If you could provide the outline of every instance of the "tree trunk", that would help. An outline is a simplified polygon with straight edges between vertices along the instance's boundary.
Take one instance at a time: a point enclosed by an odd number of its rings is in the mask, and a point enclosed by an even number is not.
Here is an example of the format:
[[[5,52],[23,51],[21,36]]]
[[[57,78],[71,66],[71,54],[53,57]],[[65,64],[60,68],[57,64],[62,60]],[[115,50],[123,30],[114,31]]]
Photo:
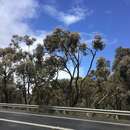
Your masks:
[[[3,82],[4,86],[3,84],[4,88],[4,92],[5,98],[5,102],[8,103],[8,93],[7,86],[7,82],[6,77],[4,77]]]
[[[75,82],[75,86],[76,94],[74,98],[74,100],[72,106],[74,106],[78,103],[79,97],[79,87],[78,83],[79,77],[79,62],[77,65],[77,76],[75,80],[77,80]]]
[[[67,87],[66,95],[67,93],[66,98],[66,104],[67,106],[71,106],[72,104],[72,87],[73,77],[71,77],[69,84]]]
[[[25,104],[27,104],[27,100],[26,87],[25,78],[23,76],[23,91],[22,89],[23,93],[23,96]]]

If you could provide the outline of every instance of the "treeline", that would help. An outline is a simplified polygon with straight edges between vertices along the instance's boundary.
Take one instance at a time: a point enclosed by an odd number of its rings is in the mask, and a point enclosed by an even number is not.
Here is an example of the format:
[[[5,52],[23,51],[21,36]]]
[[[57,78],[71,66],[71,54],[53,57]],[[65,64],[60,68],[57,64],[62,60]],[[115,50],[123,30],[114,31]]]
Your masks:
[[[79,32],[71,32],[58,28],[44,38],[42,43],[37,43],[36,39],[27,35],[23,36],[14,35],[11,40],[10,44],[5,48],[0,48],[0,102],[15,103],[35,104],[46,105],[72,106],[87,107],[98,108],[111,109],[126,110],[130,110],[130,48],[125,48],[119,47],[116,51],[115,58],[112,65],[103,57],[99,57],[96,63],[96,67],[93,71],[92,68],[95,59],[98,52],[104,49],[105,45],[101,36],[97,34],[92,41],[90,47],[85,43],[80,42],[82,41]],[[83,77],[81,74],[81,66],[82,62],[88,62],[90,66],[86,66],[86,75]],[[60,79],[59,74],[61,71],[68,74],[71,77],[68,79]],[[37,45],[33,50],[30,48],[36,44]]]

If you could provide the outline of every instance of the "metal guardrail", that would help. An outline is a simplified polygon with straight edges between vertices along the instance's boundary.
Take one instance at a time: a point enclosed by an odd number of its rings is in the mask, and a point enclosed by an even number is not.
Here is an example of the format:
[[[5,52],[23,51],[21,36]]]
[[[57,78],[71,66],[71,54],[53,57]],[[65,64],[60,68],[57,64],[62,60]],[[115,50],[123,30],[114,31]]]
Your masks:
[[[125,111],[115,110],[111,110],[99,109],[85,108],[70,107],[62,107],[56,106],[52,106],[48,109],[63,111],[68,111],[72,112],[70,111],[75,112],[90,113],[100,114],[115,115],[126,116],[130,116],[130,111]]]
[[[40,109],[38,108],[43,109],[41,108],[45,109],[44,108],[48,110],[59,111],[65,111],[72,112],[87,113],[101,114],[110,115],[125,116],[130,116],[130,111],[126,111],[114,110],[112,110],[98,109],[86,108],[70,107],[66,107],[54,106],[42,106],[36,105],[20,104],[16,104],[4,103],[0,103],[0,107],[3,108],[3,107],[14,108],[18,108],[33,109]]]
[[[39,106],[37,105],[33,105],[23,104],[19,104],[5,103],[0,103],[0,107],[4,107],[17,108],[33,108],[38,109]]]

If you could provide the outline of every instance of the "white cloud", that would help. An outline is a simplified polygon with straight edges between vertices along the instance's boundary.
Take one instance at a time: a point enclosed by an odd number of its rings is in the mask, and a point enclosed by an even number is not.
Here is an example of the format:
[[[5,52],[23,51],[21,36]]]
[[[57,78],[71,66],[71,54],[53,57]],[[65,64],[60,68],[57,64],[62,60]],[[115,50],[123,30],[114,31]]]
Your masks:
[[[102,36],[100,37],[102,37],[104,42],[106,46],[111,45],[109,46],[114,45],[118,43],[119,43],[119,39],[117,38],[111,38],[106,34],[102,32],[98,31],[100,32],[96,31],[98,32],[85,33],[87,32],[81,32],[81,34],[82,40],[81,38],[82,42],[88,43],[86,44],[90,47],[92,47],[92,41],[95,35],[98,34]]]
[[[105,41],[105,43],[107,44],[105,45],[110,45],[111,46],[119,43],[119,40],[117,38],[111,39],[107,38],[103,40]]]
[[[71,78],[70,75],[66,72],[65,71],[62,71],[63,70],[59,71],[59,76],[58,76],[58,79],[70,79]],[[84,73],[85,72],[85,68],[82,65],[80,66],[80,76],[84,76],[85,74]],[[73,69],[75,68],[73,66],[69,64],[68,68],[69,68],[70,71],[71,72],[71,75],[73,73]],[[76,73],[75,73],[76,74]],[[76,76],[76,75],[75,76]]]
[[[70,79],[70,75],[66,72],[64,71],[60,71],[59,74],[58,79]]]
[[[61,22],[62,22],[66,25],[70,25],[80,21],[86,18],[86,16],[90,15],[90,13],[91,15],[93,11],[92,10],[84,9],[79,7],[73,8],[71,10],[70,9],[68,13],[66,13],[62,11],[57,10],[54,6],[50,5],[45,5],[43,8],[45,11],[46,12],[50,15],[55,18]]]
[[[26,21],[27,20],[36,16],[36,9],[38,5],[35,0],[0,0],[0,46],[4,46],[8,44],[12,36],[12,35],[17,34],[21,35],[31,33],[32,31]]]
[[[36,38],[36,42],[34,42],[34,44],[30,46],[30,47],[29,51],[32,52],[33,52],[33,51],[37,46],[39,44],[43,44],[43,39],[50,33],[46,31],[37,31],[34,33],[32,33],[31,37],[32,37]],[[25,49],[23,50],[28,51],[28,46],[27,46],[24,44],[21,45],[22,49]]]
[[[59,71],[59,74],[58,79],[70,79],[71,77],[70,76],[67,72],[63,71]],[[80,70],[80,76],[84,76],[85,74],[84,75],[85,68],[81,67]]]

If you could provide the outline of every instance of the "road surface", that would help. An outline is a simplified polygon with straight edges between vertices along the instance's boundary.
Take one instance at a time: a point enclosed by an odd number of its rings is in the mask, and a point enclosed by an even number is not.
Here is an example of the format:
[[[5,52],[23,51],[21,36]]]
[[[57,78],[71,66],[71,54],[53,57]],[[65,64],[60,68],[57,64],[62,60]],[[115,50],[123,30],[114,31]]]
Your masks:
[[[0,110],[0,130],[130,130],[130,124],[125,124],[108,122],[96,121],[81,119],[64,117],[52,116],[46,115],[42,115],[26,113],[15,112],[5,111]]]

